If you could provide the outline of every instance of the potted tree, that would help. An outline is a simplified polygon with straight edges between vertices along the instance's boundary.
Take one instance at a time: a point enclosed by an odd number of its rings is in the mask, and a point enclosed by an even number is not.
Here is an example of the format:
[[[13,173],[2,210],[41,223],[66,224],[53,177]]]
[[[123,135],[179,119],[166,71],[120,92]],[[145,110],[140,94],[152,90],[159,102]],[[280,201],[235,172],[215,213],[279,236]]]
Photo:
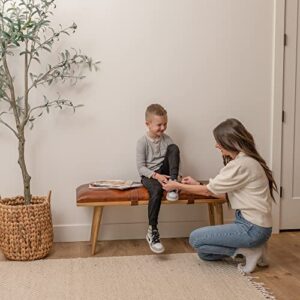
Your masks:
[[[25,153],[26,135],[28,128],[32,128],[36,119],[42,116],[44,112],[49,112],[52,107],[61,108],[68,107],[74,110],[81,105],[75,105],[68,99],[64,99],[59,96],[54,99],[49,99],[45,94],[39,99],[31,93],[42,86],[51,86],[57,83],[70,80],[73,84],[84,77],[80,74],[85,66],[97,70],[97,62],[76,50],[65,50],[59,53],[57,62],[53,64],[43,64],[42,60],[47,52],[52,53],[52,47],[62,36],[74,33],[77,27],[75,23],[65,28],[60,25],[58,29],[52,28],[50,19],[55,8],[55,0],[0,0],[0,123],[10,130],[17,139],[18,143],[18,162],[22,175],[24,192],[22,196],[0,199],[0,247],[6,257],[13,260],[31,260],[45,257],[50,251],[53,240],[53,234],[50,204],[50,191],[48,196],[31,196],[31,179],[26,164]],[[17,78],[21,71],[18,66],[18,74],[13,74],[13,67],[17,60],[21,60],[23,66],[22,79]],[[18,79],[23,83],[22,92],[16,84]]]

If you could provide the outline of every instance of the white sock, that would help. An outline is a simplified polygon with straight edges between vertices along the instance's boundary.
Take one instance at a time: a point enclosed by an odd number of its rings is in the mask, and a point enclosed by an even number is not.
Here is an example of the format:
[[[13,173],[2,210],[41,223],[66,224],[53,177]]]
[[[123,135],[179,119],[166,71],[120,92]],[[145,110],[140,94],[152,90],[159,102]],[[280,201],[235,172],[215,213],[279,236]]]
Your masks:
[[[266,267],[270,264],[269,263],[267,252],[267,244],[266,242],[263,246],[263,252],[261,258],[258,260],[257,265],[261,267]]]
[[[248,248],[241,248],[237,249],[233,256],[234,257],[238,254],[242,254],[246,259],[246,263],[244,266],[242,265],[237,266],[245,273],[249,273],[253,272],[259,259],[262,257],[263,249],[263,248],[261,245],[260,247]]]

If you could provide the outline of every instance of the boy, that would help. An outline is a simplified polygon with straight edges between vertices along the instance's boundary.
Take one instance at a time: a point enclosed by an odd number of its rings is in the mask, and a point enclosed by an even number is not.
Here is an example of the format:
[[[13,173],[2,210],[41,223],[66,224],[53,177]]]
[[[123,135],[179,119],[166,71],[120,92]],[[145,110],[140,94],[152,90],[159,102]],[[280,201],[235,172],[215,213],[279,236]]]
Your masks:
[[[157,226],[158,222],[158,217],[160,209],[163,192],[162,183],[171,180],[177,180],[179,167],[179,150],[170,137],[164,133],[167,127],[167,112],[160,104],[152,104],[147,107],[145,115],[146,125],[148,128],[148,132],[137,141],[137,165],[138,171],[141,177],[141,181],[148,191],[149,195],[148,214],[149,226],[146,238],[152,251],[156,253],[161,253],[165,251],[164,247],[161,243]],[[166,200],[173,201],[178,200],[178,192],[175,190],[167,193]]]

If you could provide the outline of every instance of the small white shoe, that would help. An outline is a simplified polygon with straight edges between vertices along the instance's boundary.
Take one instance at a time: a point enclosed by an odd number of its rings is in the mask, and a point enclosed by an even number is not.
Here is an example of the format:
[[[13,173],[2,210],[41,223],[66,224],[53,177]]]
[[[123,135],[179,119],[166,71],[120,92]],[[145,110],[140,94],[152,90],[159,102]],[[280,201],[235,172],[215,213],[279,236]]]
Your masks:
[[[166,196],[166,199],[169,201],[177,201],[179,198],[178,191],[176,190],[172,190],[174,191],[169,191]]]
[[[148,243],[151,250],[152,251],[155,253],[159,254],[164,252],[166,250],[160,241],[160,238],[159,233],[157,229],[152,229],[152,226],[149,226],[148,231],[146,237],[146,239]]]
[[[169,201],[177,201],[179,198],[178,190],[171,190],[173,191],[169,191],[166,196],[166,199]],[[178,181],[175,179],[169,179],[169,181]]]

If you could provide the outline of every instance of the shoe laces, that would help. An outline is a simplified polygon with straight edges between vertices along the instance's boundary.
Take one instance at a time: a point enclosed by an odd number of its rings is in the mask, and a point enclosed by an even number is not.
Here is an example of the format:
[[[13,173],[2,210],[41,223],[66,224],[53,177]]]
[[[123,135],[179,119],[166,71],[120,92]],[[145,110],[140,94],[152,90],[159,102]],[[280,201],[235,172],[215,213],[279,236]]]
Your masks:
[[[160,243],[160,237],[159,233],[157,229],[153,229],[151,234],[152,236],[152,242],[153,244]]]

